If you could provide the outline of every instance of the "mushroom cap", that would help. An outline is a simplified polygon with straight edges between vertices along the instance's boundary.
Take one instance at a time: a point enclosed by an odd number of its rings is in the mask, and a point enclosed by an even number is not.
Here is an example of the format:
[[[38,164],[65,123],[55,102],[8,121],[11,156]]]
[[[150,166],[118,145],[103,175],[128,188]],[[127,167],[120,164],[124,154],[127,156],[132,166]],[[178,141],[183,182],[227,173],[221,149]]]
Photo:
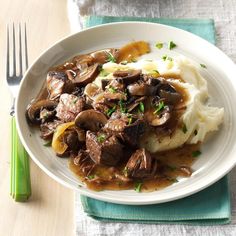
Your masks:
[[[139,79],[141,74],[141,70],[140,69],[136,70],[132,69],[130,69],[125,71],[119,70],[115,71],[113,74],[114,77],[118,78],[124,82],[125,84],[129,84],[135,82]]]
[[[35,101],[37,102],[32,102],[27,109],[26,114],[27,119],[30,123],[35,124],[40,123],[40,116],[39,114],[41,109],[43,108],[47,108],[49,109],[54,108],[59,104],[56,101],[47,99],[42,99],[44,100]]]
[[[73,82],[74,83],[85,86],[86,85],[89,83],[93,82],[98,74],[99,73],[99,69],[100,65],[97,63],[95,64],[90,66],[86,68],[79,73],[77,75],[74,79]]]
[[[76,117],[75,120],[75,125],[83,129],[93,131],[91,132],[96,132],[100,130],[107,122],[107,120],[106,116],[102,113],[98,111],[91,109],[80,112]]]

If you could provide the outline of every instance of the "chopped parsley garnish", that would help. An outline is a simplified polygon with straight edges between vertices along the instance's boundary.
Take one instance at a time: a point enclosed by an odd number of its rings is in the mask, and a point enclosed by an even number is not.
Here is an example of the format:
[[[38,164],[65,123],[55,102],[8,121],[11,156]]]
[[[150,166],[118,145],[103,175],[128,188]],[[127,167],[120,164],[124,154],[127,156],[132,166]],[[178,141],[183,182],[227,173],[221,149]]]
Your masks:
[[[167,60],[172,61],[173,59],[172,58],[166,55],[163,55],[162,58],[165,62]]]
[[[141,182],[139,182],[135,183],[134,191],[135,190],[137,192],[141,192],[142,184]]]
[[[197,157],[201,155],[201,151],[197,150],[195,151],[193,151],[192,154],[193,157]]]
[[[175,171],[177,168],[178,167],[172,166],[168,166],[168,167],[171,171]]]
[[[47,142],[43,144],[43,145],[47,147],[51,146],[52,142],[52,140],[51,140]]]
[[[128,168],[126,166],[123,170],[123,173],[126,177],[128,174]]]
[[[133,63],[137,62],[137,60],[133,58],[132,60],[131,58],[131,62],[135,62]]]
[[[186,124],[183,124],[182,131],[183,133],[187,133],[188,130],[187,129]]]
[[[121,99],[119,102],[119,104],[121,113],[126,113],[127,112],[127,108],[126,108],[124,103]]]
[[[108,72],[103,69],[101,69],[99,76],[105,77],[105,76],[109,75],[109,72]]]
[[[111,62],[115,63],[116,61],[116,60],[113,55],[109,52],[107,52],[108,56],[108,61]]]
[[[174,183],[178,182],[179,181],[175,178],[167,177],[168,180]]]
[[[133,121],[132,116],[130,118],[129,116],[128,125],[132,124]]]
[[[121,61],[120,64],[125,65],[129,62],[127,61]]]
[[[163,43],[159,42],[158,43],[157,42],[155,46],[157,47],[155,48],[161,49],[163,47]]]
[[[95,175],[89,175],[86,177],[90,180],[94,179],[95,177]]]
[[[156,109],[153,113],[153,114],[157,114],[165,108],[165,105],[163,101],[160,101]]]
[[[160,74],[158,70],[153,70],[154,73]]]
[[[78,97],[73,100],[73,104],[76,104],[77,100],[78,102]]]
[[[168,49],[171,50],[177,46],[173,41],[170,41],[168,44]]]
[[[105,141],[106,138],[105,134],[101,134],[97,136],[97,141],[101,143]]]
[[[202,68],[206,68],[208,67],[204,64],[200,64],[200,65]]]
[[[139,108],[140,112],[144,113],[145,108],[143,102],[140,102],[139,104]]]
[[[111,116],[114,111],[115,113],[116,107],[116,105],[106,111],[106,114],[109,116]]]
[[[111,86],[108,88],[109,92],[114,93],[118,92],[117,91],[117,89]]]

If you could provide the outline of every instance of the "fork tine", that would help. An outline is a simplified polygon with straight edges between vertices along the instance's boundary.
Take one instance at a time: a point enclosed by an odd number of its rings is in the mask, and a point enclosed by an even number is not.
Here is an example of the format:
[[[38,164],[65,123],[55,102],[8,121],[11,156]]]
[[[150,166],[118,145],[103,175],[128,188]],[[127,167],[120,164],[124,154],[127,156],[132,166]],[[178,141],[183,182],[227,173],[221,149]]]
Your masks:
[[[7,60],[6,69],[6,73],[7,79],[10,75],[10,66],[9,51],[9,26],[7,23]]]
[[[13,34],[13,73],[12,73],[15,77],[16,73],[16,48],[15,44],[16,46],[15,37],[15,27],[13,22],[13,32],[12,30]]]
[[[24,29],[25,33],[25,67],[26,71],[28,67],[28,56],[27,41],[27,35],[26,26],[26,22],[25,25]]]
[[[22,76],[22,50],[21,35],[21,25],[19,22],[19,75]]]

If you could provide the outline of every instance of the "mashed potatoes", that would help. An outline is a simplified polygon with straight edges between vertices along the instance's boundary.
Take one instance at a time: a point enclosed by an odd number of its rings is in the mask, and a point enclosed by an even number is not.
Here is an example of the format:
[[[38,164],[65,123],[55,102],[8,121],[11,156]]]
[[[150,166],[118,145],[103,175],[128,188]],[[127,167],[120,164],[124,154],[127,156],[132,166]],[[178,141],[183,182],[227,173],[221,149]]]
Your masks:
[[[220,124],[222,123],[225,109],[216,107],[209,106],[206,102],[209,97],[206,80],[198,73],[197,68],[186,58],[182,56],[172,60],[147,60],[143,59],[133,63],[122,64],[118,64],[110,62],[103,65],[103,70],[97,78],[94,83],[101,87],[101,80],[105,78],[108,79],[112,79],[113,77],[112,73],[117,70],[136,69],[142,69],[142,73],[146,74],[153,73],[158,73],[162,76],[167,75],[178,75],[183,80],[169,79],[168,80],[185,90],[188,95],[188,98],[186,102],[186,110],[182,115],[179,122],[185,125],[185,132],[181,127],[176,129],[174,133],[170,136],[169,135],[161,138],[154,133],[151,134],[141,139],[141,145],[151,152],[161,151],[175,148],[180,146],[185,143],[194,144],[198,142],[202,142],[208,133],[211,131],[217,130]]]

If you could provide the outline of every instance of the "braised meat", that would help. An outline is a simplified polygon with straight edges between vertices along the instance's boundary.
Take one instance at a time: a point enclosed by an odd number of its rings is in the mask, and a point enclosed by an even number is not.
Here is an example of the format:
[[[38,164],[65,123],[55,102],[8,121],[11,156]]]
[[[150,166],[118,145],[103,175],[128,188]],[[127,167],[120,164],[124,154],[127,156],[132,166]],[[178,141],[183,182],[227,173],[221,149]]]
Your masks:
[[[83,110],[84,106],[85,105],[84,100],[82,97],[78,97],[72,94],[65,94],[67,93],[63,94],[60,97],[59,103],[56,109],[56,116],[61,120],[65,122],[67,122],[74,121],[76,116]]]
[[[131,178],[140,178],[140,179],[152,177],[154,175],[155,175],[157,168],[157,161],[151,157],[150,153],[148,153],[148,151],[143,148],[136,150],[136,151],[130,158],[126,165],[125,170],[126,175]]]
[[[123,151],[123,147],[118,140],[114,135],[106,137],[106,135],[105,134],[101,134],[97,135],[90,131],[87,131],[86,136],[86,147],[90,155],[94,162],[98,164],[102,164],[110,166],[114,166],[119,162],[122,157]]]

